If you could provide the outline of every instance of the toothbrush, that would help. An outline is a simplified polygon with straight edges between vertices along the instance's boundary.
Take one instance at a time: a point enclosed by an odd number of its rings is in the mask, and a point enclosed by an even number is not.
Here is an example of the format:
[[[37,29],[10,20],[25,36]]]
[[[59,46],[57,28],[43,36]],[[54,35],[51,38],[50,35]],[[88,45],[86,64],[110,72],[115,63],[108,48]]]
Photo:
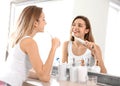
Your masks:
[[[75,39],[79,41],[80,42],[85,45],[85,41],[80,38],[74,36],[74,32],[73,34],[72,32],[72,37],[73,35]]]

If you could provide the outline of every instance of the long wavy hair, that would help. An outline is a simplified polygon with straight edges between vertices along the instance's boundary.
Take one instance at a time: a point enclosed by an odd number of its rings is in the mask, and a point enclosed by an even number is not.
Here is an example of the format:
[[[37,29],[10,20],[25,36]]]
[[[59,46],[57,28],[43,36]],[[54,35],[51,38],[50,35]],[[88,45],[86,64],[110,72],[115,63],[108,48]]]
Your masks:
[[[17,24],[17,28],[15,32],[14,33],[14,40],[12,44],[12,47],[16,44],[25,36],[29,35],[33,32],[34,28],[34,23],[36,20],[37,22],[42,12],[42,8],[35,6],[26,6],[28,7],[24,8],[18,19]]]
[[[87,17],[83,16],[77,16],[73,19],[72,24],[73,26],[74,21],[77,19],[81,19],[85,22],[86,28],[87,29],[89,29],[89,31],[86,35],[85,33],[84,39],[91,42],[95,42],[94,39],[93,35],[92,34],[91,26],[90,22]],[[72,29],[71,27],[70,34],[70,40],[73,41],[74,41],[74,37],[72,35]]]

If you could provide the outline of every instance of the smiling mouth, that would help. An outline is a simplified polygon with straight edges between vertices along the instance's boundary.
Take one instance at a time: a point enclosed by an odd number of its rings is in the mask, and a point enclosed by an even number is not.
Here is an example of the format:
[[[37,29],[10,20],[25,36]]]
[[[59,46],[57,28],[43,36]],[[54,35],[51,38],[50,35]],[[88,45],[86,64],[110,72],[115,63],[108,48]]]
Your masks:
[[[72,33],[77,34],[80,32],[77,31]]]

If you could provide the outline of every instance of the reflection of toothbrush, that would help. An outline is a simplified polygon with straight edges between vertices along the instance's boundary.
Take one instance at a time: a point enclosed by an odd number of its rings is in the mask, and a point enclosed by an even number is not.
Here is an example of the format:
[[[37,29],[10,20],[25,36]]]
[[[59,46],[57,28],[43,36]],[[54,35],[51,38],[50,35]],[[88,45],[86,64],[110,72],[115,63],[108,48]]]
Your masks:
[[[72,37],[73,35],[75,39],[79,41],[80,42],[85,45],[85,41],[80,38],[74,36],[74,32],[73,34],[72,32]]]

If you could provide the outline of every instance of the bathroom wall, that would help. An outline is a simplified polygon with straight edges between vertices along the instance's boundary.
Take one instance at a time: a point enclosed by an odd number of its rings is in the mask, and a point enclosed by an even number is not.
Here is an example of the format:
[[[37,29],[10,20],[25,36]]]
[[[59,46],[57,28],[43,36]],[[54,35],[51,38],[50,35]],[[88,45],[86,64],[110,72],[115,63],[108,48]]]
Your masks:
[[[102,49],[103,57],[104,59],[105,57],[104,58],[105,44],[106,32],[107,24],[108,12],[109,4],[109,0],[74,0],[73,16],[74,17],[77,15],[83,15],[89,18],[89,19],[91,23],[93,33],[95,40],[98,45],[100,45],[101,49]]]
[[[5,55],[5,54],[7,42],[8,34],[9,20],[9,15],[10,9],[9,11],[10,7],[10,0],[0,0],[0,31],[1,29],[0,34],[0,64],[5,58],[4,59]]]

